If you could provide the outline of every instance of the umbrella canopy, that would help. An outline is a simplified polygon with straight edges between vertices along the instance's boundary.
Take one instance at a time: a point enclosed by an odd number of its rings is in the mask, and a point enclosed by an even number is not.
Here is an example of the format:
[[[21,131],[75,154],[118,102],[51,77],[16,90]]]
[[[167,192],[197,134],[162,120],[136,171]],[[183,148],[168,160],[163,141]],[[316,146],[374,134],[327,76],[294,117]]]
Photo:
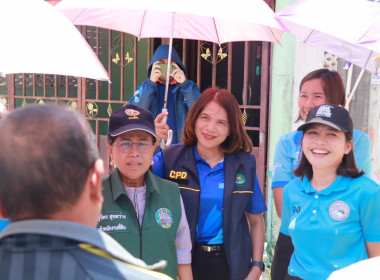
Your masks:
[[[181,2],[169,0],[159,2],[151,0],[128,1],[122,0],[61,0],[56,6],[76,25],[82,25],[100,27],[119,31],[131,34],[139,38],[146,38],[159,37],[170,38],[168,65],[170,64],[173,38],[200,40],[213,42],[218,44],[235,41],[266,41],[279,43],[283,32],[280,26],[274,18],[274,13],[268,5],[262,0],[235,0],[232,6],[221,2],[217,6],[214,1],[194,0],[185,5]],[[163,111],[166,111],[169,77],[168,71],[166,82],[165,98]],[[170,145],[170,135],[166,145]],[[165,150],[165,144],[160,145]]]
[[[0,73],[6,74],[17,73],[33,73],[77,76],[100,80],[109,81],[108,75],[101,63],[94,52],[74,25],[60,12],[48,3],[42,0],[2,0],[0,12],[0,26],[2,26],[2,40],[0,44]]]
[[[285,30],[294,35],[307,44],[315,46],[366,69],[375,74],[380,75],[380,66],[376,58],[380,53],[380,4],[364,0],[302,0],[282,9],[276,13],[276,17]],[[328,11],[337,11],[332,16]]]
[[[154,37],[191,39],[208,41],[220,44],[233,41],[266,41],[279,43],[283,31],[274,18],[274,13],[263,0],[235,0],[233,5],[227,5],[221,2],[217,6],[214,1],[194,0],[185,5],[181,2],[169,0],[159,2],[151,0],[130,1],[120,0],[61,0],[56,6],[76,25],[83,25],[100,27],[119,31],[131,34],[139,38],[150,38]]]

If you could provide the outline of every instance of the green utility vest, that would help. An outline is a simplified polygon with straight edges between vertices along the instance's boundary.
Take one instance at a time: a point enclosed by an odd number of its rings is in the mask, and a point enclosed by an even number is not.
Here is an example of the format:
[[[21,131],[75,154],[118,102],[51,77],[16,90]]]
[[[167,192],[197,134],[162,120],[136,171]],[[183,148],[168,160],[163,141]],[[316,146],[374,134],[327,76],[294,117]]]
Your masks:
[[[117,168],[113,173],[103,179],[103,191],[104,201],[97,228],[109,234],[134,256],[141,259],[145,262],[150,265],[162,260],[166,260],[169,264],[162,272],[175,279],[177,278],[177,258],[175,242],[178,228],[181,217],[180,192],[177,184],[160,178],[155,176],[149,169],[145,176],[146,188],[146,205],[141,229],[140,227],[132,203],[128,197],[121,180]]]

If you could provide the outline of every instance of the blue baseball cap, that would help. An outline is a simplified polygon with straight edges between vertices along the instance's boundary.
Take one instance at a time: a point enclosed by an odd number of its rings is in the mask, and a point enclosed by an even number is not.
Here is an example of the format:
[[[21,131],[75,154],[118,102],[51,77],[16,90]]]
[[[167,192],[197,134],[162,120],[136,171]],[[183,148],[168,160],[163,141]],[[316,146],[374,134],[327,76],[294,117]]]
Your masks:
[[[153,116],[151,112],[147,110],[137,106],[128,104],[120,108],[111,114],[109,121],[108,135],[115,137],[123,133],[136,130],[140,130],[148,132],[156,138],[155,125]]]

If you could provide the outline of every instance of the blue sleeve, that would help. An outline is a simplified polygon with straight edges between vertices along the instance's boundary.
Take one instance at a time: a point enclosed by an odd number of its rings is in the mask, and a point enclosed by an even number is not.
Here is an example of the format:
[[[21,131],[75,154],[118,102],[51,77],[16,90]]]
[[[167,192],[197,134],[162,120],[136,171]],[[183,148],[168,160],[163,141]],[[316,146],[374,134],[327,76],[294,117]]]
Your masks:
[[[7,226],[9,225],[9,220],[0,218],[0,232]]]
[[[164,178],[164,157],[162,152],[160,152],[156,154],[155,155],[153,158],[153,163],[152,167],[153,171],[154,174],[159,177]]]
[[[249,203],[247,204],[246,211],[247,212],[254,215],[263,213],[267,211],[267,208],[265,204],[265,201],[262,194],[257,176],[258,175],[255,176],[254,191],[252,195],[251,195]]]
[[[290,236],[288,228],[289,228],[290,218],[290,213],[288,205],[289,204],[288,189],[289,188],[284,188],[282,205],[281,216],[281,223],[280,232],[288,236]]]
[[[179,89],[182,93],[184,97],[184,100],[188,108],[190,109],[193,105],[197,99],[200,95],[201,94],[199,89],[197,85],[192,81],[188,79],[185,82],[179,85]]]
[[[355,159],[357,166],[360,171],[363,170],[365,171],[367,177],[371,177],[372,165],[371,146],[371,142],[369,137],[366,133],[359,131],[355,131],[354,129],[354,153]]]
[[[129,104],[137,105],[137,106],[150,110],[150,106],[152,101],[153,95],[157,88],[157,85],[154,83],[149,79],[148,79],[139,85],[133,97],[129,100]]]
[[[291,156],[289,155],[290,149],[286,144],[286,140],[285,142],[281,137],[277,143],[275,151],[273,167],[272,180],[272,186],[271,184],[272,189],[278,187],[283,187],[290,181],[294,178],[292,171],[293,169]]]
[[[378,220],[378,216],[380,212],[380,187],[376,185],[376,192],[370,195],[368,200],[361,202],[360,213],[360,220],[365,242],[380,242],[380,222],[374,222]]]

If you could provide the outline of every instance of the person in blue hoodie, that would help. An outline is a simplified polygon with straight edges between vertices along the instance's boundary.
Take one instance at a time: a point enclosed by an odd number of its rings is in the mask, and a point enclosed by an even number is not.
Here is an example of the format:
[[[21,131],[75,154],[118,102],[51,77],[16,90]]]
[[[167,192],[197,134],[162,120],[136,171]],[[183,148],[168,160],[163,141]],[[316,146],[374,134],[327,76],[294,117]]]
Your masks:
[[[196,83],[188,79],[186,70],[176,50],[172,47],[172,63],[174,70],[170,75],[167,104],[168,116],[167,123],[170,129],[173,130],[173,138],[172,143],[176,143],[180,142],[182,130],[185,123],[186,117],[189,110],[200,95],[200,91]],[[154,54],[149,64],[147,78],[143,83],[139,85],[134,95],[129,102],[130,103],[151,111],[154,117],[161,113],[164,105],[165,92],[166,74],[161,71],[161,64],[167,64],[168,60],[169,49],[169,45],[160,45]]]

